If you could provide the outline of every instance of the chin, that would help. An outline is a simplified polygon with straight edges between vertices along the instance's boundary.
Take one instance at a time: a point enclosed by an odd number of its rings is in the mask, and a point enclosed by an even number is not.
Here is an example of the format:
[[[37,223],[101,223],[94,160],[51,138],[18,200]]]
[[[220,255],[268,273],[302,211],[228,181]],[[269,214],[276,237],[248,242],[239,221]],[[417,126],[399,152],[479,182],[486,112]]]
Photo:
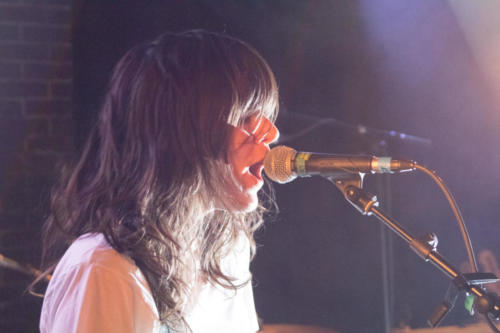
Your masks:
[[[247,213],[251,212],[256,210],[258,206],[258,201],[257,194],[246,194],[240,193],[240,195],[236,196],[233,197],[233,205],[234,205],[233,209],[238,212]]]

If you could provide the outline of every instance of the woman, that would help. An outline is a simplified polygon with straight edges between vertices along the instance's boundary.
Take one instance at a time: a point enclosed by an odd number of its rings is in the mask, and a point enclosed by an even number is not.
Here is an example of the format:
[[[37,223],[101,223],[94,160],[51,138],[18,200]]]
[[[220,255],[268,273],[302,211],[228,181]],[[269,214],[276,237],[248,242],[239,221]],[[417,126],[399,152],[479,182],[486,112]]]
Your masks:
[[[250,282],[249,261],[254,248],[253,233],[262,222],[263,209],[256,194],[263,185],[262,172],[264,156],[279,134],[274,124],[278,103],[277,87],[273,74],[264,59],[248,44],[228,36],[196,30],[178,34],[166,33],[152,42],[134,47],[116,64],[98,120],[76,165],[66,173],[53,193],[51,214],[45,224],[43,233],[45,274],[54,273],[45,295],[40,324],[41,332],[185,332],[256,332],[258,328]]]

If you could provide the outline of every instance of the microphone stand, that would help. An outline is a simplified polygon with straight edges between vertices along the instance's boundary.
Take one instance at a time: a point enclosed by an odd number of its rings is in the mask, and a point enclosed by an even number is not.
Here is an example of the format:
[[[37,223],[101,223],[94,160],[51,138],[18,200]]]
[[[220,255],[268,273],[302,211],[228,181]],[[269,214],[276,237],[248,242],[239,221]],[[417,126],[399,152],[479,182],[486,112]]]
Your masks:
[[[14,260],[7,257],[6,257],[0,253],[0,268],[3,267],[10,269],[15,270],[24,274],[29,275],[33,277],[38,277],[42,272],[30,266],[24,265],[19,263]],[[51,277],[50,273],[49,275],[45,276],[44,280],[48,282],[51,278]]]
[[[462,273],[457,269],[442,255],[437,250],[437,246],[438,240],[436,234],[429,234],[415,238],[396,221],[378,208],[379,204],[376,197],[362,190],[363,174],[359,173],[346,176],[342,178],[327,178],[341,191],[348,202],[352,205],[363,215],[369,216],[373,215],[386,226],[409,244],[410,248],[420,257],[425,261],[433,264],[452,281],[446,294],[444,302],[438,306],[428,320],[431,327],[437,327],[444,317],[452,308],[457,298],[459,292],[465,292],[476,297],[475,308],[480,314],[488,314],[493,318],[498,320],[500,317],[500,298],[495,294],[491,292],[486,292],[481,285],[496,282],[500,280],[492,273]]]
[[[379,225],[380,245],[380,249],[382,288],[381,290],[383,302],[384,328],[384,333],[391,333],[395,322],[394,305],[395,292],[394,291],[394,263],[393,236],[390,231],[381,224]],[[392,206],[391,175],[385,174],[377,177],[376,188],[379,195],[385,204],[388,213],[392,214]],[[375,140],[371,140],[371,150],[378,156],[389,156],[388,149],[389,142],[383,139],[378,138]],[[366,136],[371,132],[369,131],[364,134]]]

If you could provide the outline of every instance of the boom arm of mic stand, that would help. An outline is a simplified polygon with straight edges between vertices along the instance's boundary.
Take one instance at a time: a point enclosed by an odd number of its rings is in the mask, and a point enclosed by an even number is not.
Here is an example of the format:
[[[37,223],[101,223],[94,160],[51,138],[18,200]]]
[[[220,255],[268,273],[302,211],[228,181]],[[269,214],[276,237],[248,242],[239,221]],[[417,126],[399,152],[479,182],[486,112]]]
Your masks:
[[[407,242],[412,250],[425,261],[433,264],[442,272],[450,278],[458,289],[467,292],[476,296],[477,300],[475,305],[478,312],[484,314],[489,313],[494,319],[500,319],[500,299],[495,293],[488,293],[474,280],[461,273],[442,256],[437,250],[435,244],[427,238],[415,238],[396,221],[390,217],[377,207],[379,204],[376,197],[362,190],[362,186],[363,174],[354,174],[349,177],[344,179],[339,179],[329,178],[343,194],[346,199],[350,203],[363,215],[369,216],[373,215],[391,230]],[[442,319],[446,313],[441,316]]]

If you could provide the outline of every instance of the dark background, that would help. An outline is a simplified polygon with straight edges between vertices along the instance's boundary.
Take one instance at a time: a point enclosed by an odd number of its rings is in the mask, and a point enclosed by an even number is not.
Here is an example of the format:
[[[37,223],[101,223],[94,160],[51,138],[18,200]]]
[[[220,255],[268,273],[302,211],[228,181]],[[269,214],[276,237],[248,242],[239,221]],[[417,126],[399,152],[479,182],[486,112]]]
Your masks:
[[[227,33],[251,43],[268,60],[278,79],[281,99],[278,125],[282,134],[282,143],[300,150],[320,152],[386,154],[414,159],[434,169],[447,182],[463,212],[477,253],[499,255],[497,236],[500,230],[496,218],[500,209],[499,175],[500,157],[496,147],[499,137],[498,93],[484,74],[484,66],[465,32],[468,27],[459,21],[455,9],[446,1],[381,0],[377,1],[277,0],[117,1],[81,0],[72,2],[72,29],[74,74],[73,106],[75,150],[80,148],[98,109],[112,67],[125,51],[136,43],[151,39],[165,30],[177,31],[198,28]],[[390,327],[422,327],[435,306],[442,301],[449,282],[437,269],[423,262],[399,239],[384,233],[377,219],[360,216],[330,183],[320,178],[309,178],[275,186],[280,213],[269,220],[256,237],[260,247],[252,266],[256,306],[260,316],[268,323],[296,323],[334,328],[342,332],[384,332],[385,321],[383,281],[390,282]],[[388,176],[368,175],[364,186],[379,197],[382,206],[415,235],[434,231],[440,239],[439,250],[459,267],[466,259],[465,249],[452,214],[437,186],[422,173]],[[356,126],[360,124],[372,128],[398,131],[430,140],[431,144],[377,135],[362,135],[341,122]],[[479,318],[467,316],[460,300],[455,309],[444,321],[443,325],[463,325],[475,322]],[[299,137],[295,134],[325,118],[333,118],[339,121],[319,126]],[[383,278],[382,243],[388,249],[389,277]],[[30,318],[36,318],[37,303],[33,308]],[[40,219],[33,229],[39,230]]]

